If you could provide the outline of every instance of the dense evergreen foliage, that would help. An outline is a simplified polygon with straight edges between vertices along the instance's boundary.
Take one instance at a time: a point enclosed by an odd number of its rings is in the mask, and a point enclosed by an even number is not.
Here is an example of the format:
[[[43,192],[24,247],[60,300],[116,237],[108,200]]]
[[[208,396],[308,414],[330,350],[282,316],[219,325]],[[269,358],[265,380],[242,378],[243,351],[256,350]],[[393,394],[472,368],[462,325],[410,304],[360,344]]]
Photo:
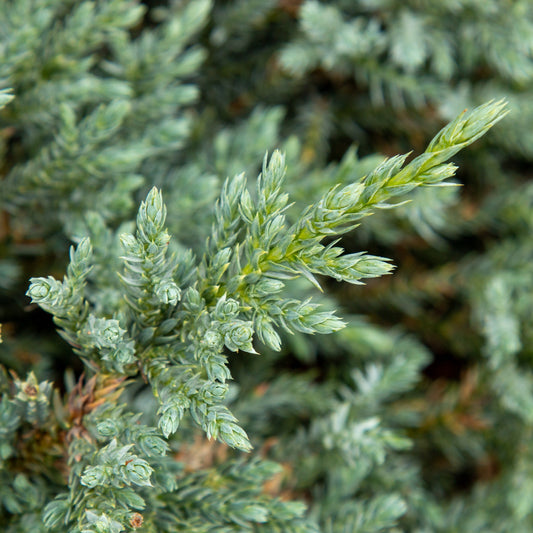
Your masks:
[[[533,530],[533,269],[533,188],[530,177],[533,148],[533,4],[528,0],[333,0],[146,0],[8,0],[0,6],[0,152],[2,157],[0,243],[0,530],[7,532],[257,532],[392,533],[526,532]]]

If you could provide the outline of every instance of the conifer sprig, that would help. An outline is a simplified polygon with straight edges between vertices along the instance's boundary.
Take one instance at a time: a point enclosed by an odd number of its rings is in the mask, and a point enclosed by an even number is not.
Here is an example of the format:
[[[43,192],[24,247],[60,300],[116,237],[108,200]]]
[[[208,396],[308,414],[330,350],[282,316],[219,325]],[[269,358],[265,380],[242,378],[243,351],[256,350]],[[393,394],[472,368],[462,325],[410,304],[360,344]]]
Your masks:
[[[157,426],[166,439],[176,432],[187,414],[207,435],[243,452],[252,449],[248,436],[226,404],[230,374],[227,352],[255,352],[254,335],[273,350],[281,350],[280,328],[290,333],[323,334],[342,329],[346,324],[331,311],[310,298],[298,299],[285,293],[286,283],[301,276],[320,288],[316,274],[354,283],[391,272],[389,260],[362,252],[346,254],[336,241],[323,245],[323,239],[343,234],[375,209],[395,207],[388,201],[423,185],[441,185],[457,168],[445,161],[479,137],[506,114],[504,102],[491,102],[455,119],[436,136],[424,153],[405,165],[408,155],[393,157],[380,164],[373,172],[349,185],[332,188],[305,210],[295,224],[288,223],[289,195],[284,192],[285,158],[278,150],[264,160],[254,193],[249,191],[244,174],[227,181],[215,209],[213,231],[199,263],[190,252],[169,253],[170,236],[165,224],[167,211],[161,192],[154,187],[139,208],[135,233],[121,234],[124,296],[114,316],[103,316],[92,309],[83,292],[90,269],[91,245],[87,238],[71,251],[71,262],[63,282],[50,278],[33,278],[27,295],[53,315],[64,336],[93,370],[133,376],[140,370],[150,385],[159,406]],[[111,406],[86,416],[87,439],[76,437],[70,444],[71,493],[61,495],[45,509],[45,524],[76,523],[81,531],[120,531],[134,519],[139,521],[146,504],[146,490],[156,487],[160,494],[175,490],[172,480],[156,480],[156,468],[164,464],[167,447],[155,428],[140,426],[132,434],[133,416]],[[391,377],[376,366],[354,377],[358,386],[374,391],[375,401],[366,403],[361,394],[344,392],[344,398],[332,412],[311,426],[310,441],[356,469],[359,455],[366,457],[365,476],[392,451],[406,448],[409,441],[381,426],[371,410],[381,401],[381,382]],[[404,502],[393,495],[367,507],[393,522],[404,512]],[[266,521],[272,501],[268,499],[264,509],[240,504],[237,523]],[[399,390],[412,380],[421,362],[417,360],[403,372],[396,372],[403,381]],[[375,519],[372,511],[369,516],[346,516],[346,523]],[[370,415],[363,420],[356,411],[362,407]]]
[[[287,208],[288,196],[281,189],[285,173],[284,158],[279,152],[274,152],[268,165],[265,158],[254,201],[246,188],[241,175],[226,183],[217,210],[216,234],[222,234],[230,228],[231,242],[237,242],[230,271],[234,274],[227,287],[230,293],[241,290],[244,280],[256,281],[255,277],[267,274],[274,277],[296,277],[302,275],[315,282],[313,274],[322,274],[353,283],[363,278],[380,276],[389,272],[391,268],[386,259],[360,253],[343,255],[343,249],[332,244],[325,246],[319,243],[325,238],[342,234],[352,229],[361,218],[372,214],[373,210],[393,207],[388,201],[421,186],[442,185],[444,180],[454,175],[456,166],[445,161],[476,140],[506,115],[506,103],[502,100],[481,105],[470,112],[464,112],[437,134],[425,152],[404,166],[409,154],[389,158],[368,175],[358,181],[341,188],[334,186],[317,202],[304,211],[296,224],[288,227],[284,212]],[[240,283],[234,278],[237,273],[242,276]]]
[[[404,166],[407,155],[389,158],[366,177],[341,189],[334,187],[317,202],[306,209],[297,223],[289,226],[285,215],[289,198],[282,190],[285,168],[284,156],[275,151],[268,162],[265,158],[254,197],[248,192],[243,174],[227,182],[217,205],[212,239],[208,242],[204,259],[194,274],[192,262],[178,281],[179,259],[173,255],[166,256],[170,237],[165,227],[166,211],[161,192],[154,188],[140,207],[137,218],[137,233],[122,235],[125,270],[122,278],[131,319],[127,327],[114,318],[96,317],[89,313],[89,305],[83,298],[84,281],[89,271],[87,264],[91,251],[88,240],[82,241],[74,253],[63,284],[51,278],[34,279],[28,293],[41,306],[53,313],[65,336],[80,352],[118,372],[130,372],[135,361],[135,345],[147,347],[142,358],[144,370],[160,403],[160,427],[166,437],[176,431],[184,413],[188,412],[209,437],[219,438],[231,446],[243,449],[250,448],[246,435],[224,403],[230,374],[224,350],[255,352],[252,342],[254,333],[271,348],[279,350],[282,344],[277,328],[306,333],[330,333],[346,325],[335,314],[310,300],[301,301],[283,296],[284,280],[302,276],[319,285],[314,276],[320,274],[355,283],[363,278],[384,275],[392,269],[386,259],[361,253],[345,254],[340,246],[321,244],[323,237],[342,234],[375,208],[389,207],[388,200],[423,185],[437,185],[455,172],[455,166],[444,162],[480,136],[505,115],[505,102],[491,102],[458,117],[438,134],[423,154]],[[149,347],[153,339],[168,346],[168,355]],[[181,286],[186,279],[188,287]]]
[[[465,111],[459,115],[436,135],[424,153],[403,166],[409,154],[401,155],[387,159],[371,173],[355,183],[346,186],[340,190],[335,186],[318,202],[308,207],[295,227],[294,236],[281,257],[290,257],[301,249],[309,246],[308,239],[319,240],[326,236],[343,233],[353,228],[353,223],[372,213],[372,209],[392,207],[387,202],[394,197],[405,194],[419,186],[430,185],[442,185],[444,180],[454,175],[457,166],[443,163],[483,135],[507,114],[506,104],[504,100],[483,104],[469,112]]]
[[[506,102],[498,101],[487,103],[469,112],[464,112],[437,134],[425,152],[404,166],[409,154],[387,159],[372,172],[363,178],[342,188],[334,186],[317,202],[306,209],[295,224],[289,227],[285,214],[289,198],[282,190],[285,173],[285,163],[283,155],[275,151],[267,164],[266,157],[254,197],[247,189],[242,174],[227,182],[217,205],[217,221],[213,230],[216,235],[228,234],[227,239],[222,239],[223,247],[217,250],[211,241],[210,257],[213,265],[223,253],[224,267],[217,276],[217,284],[209,289],[217,298],[227,293],[251,308],[255,328],[260,338],[274,349],[279,349],[280,342],[274,326],[283,326],[288,332],[295,331],[328,333],[343,328],[343,323],[331,313],[309,303],[286,301],[274,294],[282,290],[283,280],[303,276],[319,287],[315,274],[324,275],[352,283],[360,283],[361,279],[388,274],[392,268],[387,259],[362,253],[345,254],[343,249],[334,244],[324,245],[320,242],[326,237],[334,237],[353,229],[358,221],[378,209],[395,207],[388,201],[421,186],[445,185],[444,180],[454,175],[456,166],[444,162],[485,133],[506,114]],[[227,247],[229,242],[234,243],[231,258]],[[271,289],[257,291],[261,284]]]

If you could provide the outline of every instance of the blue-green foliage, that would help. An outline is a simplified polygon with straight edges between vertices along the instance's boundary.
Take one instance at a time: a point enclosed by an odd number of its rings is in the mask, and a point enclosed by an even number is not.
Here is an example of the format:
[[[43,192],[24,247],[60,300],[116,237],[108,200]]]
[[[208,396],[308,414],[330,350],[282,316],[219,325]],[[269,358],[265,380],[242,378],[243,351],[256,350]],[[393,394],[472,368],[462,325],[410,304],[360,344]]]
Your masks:
[[[0,234],[0,320],[5,322],[1,356],[0,377],[0,525],[6,532],[49,531],[82,533],[159,532],[389,532],[528,531],[533,529],[531,423],[533,404],[531,263],[532,191],[521,166],[531,155],[532,8],[529,1],[455,0],[449,3],[389,0],[221,1],[18,0],[0,8],[0,153],[3,159]],[[508,113],[502,97],[509,102],[510,113],[490,138],[459,154]],[[65,345],[42,331],[45,312],[51,316]],[[28,307],[20,285],[30,278]],[[462,369],[449,379],[449,359]],[[65,266],[66,238],[75,242]],[[462,158],[459,173],[449,158]]]
[[[32,231],[55,231],[59,222],[71,237],[84,231],[85,212],[97,206],[99,214],[106,220],[122,220],[133,208],[133,194],[143,183],[147,164],[155,158],[160,159],[180,148],[189,134],[190,118],[178,112],[198,98],[197,89],[185,80],[201,65],[203,53],[200,47],[187,47],[192,37],[204,23],[210,7],[209,0],[184,4],[180,13],[152,31],[146,31],[136,39],[132,39],[131,30],[141,22],[145,8],[137,2],[110,1],[98,2],[35,1],[8,3],[0,14],[4,54],[0,74],[1,83],[12,88],[17,97],[4,112],[2,123],[23,133],[21,158],[16,161],[4,182],[6,204],[12,209],[42,210],[39,204],[47,206],[47,225],[31,226]]]
[[[460,116],[437,135],[425,153],[404,166],[405,156],[388,159],[366,177],[342,188],[334,187],[290,224],[284,215],[289,198],[282,190],[286,162],[278,151],[264,161],[254,194],[250,193],[243,173],[226,182],[216,206],[212,232],[201,260],[186,252],[179,255],[168,253],[170,237],[165,226],[166,210],[161,193],[154,187],[138,210],[136,234],[122,234],[123,296],[113,318],[95,315],[83,294],[92,253],[88,238],[71,251],[71,261],[63,282],[50,278],[34,278],[28,291],[31,299],[53,315],[64,336],[94,371],[132,377],[140,369],[151,386],[158,403],[158,425],[165,438],[177,432],[186,413],[212,439],[217,439],[236,449],[251,450],[249,439],[225,403],[230,375],[225,348],[232,352],[256,352],[252,343],[254,334],[271,349],[281,350],[280,328],[290,333],[332,333],[345,325],[330,311],[308,299],[285,298],[284,285],[299,276],[318,286],[315,275],[329,275],[355,284],[364,277],[378,277],[391,271],[383,258],[360,254],[344,254],[342,247],[320,244],[324,237],[343,233],[374,208],[388,207],[386,201],[422,185],[438,183],[452,175],[456,168],[444,161],[485,132],[505,114],[503,103],[492,103]],[[118,427],[110,421],[130,416],[108,407],[88,415],[85,429],[93,437],[85,440],[79,434],[70,445],[70,495],[60,495],[46,508],[45,524],[77,523],[80,531],[120,531],[144,505],[142,496],[155,471],[154,461],[164,461],[165,443],[147,426],[142,434],[133,435],[131,427],[141,432],[132,419],[123,419]],[[365,478],[374,466],[383,464],[388,450],[401,450],[409,446],[409,440],[382,426],[370,408],[367,417],[361,417],[361,403],[377,404],[413,383],[420,360],[412,368],[407,364],[391,365],[386,371],[375,365],[353,376],[362,396],[345,391],[330,413],[313,422],[306,442],[345,467],[357,469],[350,483],[353,491],[357,478]],[[389,499],[373,500],[354,515],[336,507],[328,512],[346,522],[380,528],[403,514],[405,503],[391,495]],[[244,503],[228,512],[234,522],[268,522],[269,512],[257,503]],[[333,487],[336,469],[326,471]],[[151,441],[147,449],[142,449],[143,439]],[[334,490],[329,497],[341,503]],[[274,512],[272,528],[279,516]],[[167,481],[162,488],[173,490]]]

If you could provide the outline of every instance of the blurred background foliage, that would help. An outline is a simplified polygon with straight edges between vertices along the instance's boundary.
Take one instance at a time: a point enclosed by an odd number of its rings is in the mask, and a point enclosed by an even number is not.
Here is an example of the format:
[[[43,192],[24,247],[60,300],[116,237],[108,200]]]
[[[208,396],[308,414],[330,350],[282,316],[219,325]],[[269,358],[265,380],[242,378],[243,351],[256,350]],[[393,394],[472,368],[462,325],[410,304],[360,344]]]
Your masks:
[[[111,250],[149,189],[155,184],[163,190],[174,248],[198,250],[210,233],[214,206],[224,179],[244,171],[252,182],[266,152],[278,148],[287,153],[287,190],[295,203],[288,216],[293,216],[336,183],[346,184],[368,173],[385,157],[409,151],[419,154],[434,134],[460,111],[494,98],[506,97],[511,112],[491,133],[454,158],[459,167],[455,187],[419,188],[404,206],[375,213],[340,241],[348,252],[366,251],[394,260],[395,273],[354,287],[323,279],[323,301],[349,322],[346,329],[328,336],[285,335],[282,353],[258,346],[261,356],[234,357],[231,362],[235,385],[233,409],[251,437],[257,454],[279,461],[284,468],[269,488],[287,498],[304,499],[325,531],[514,532],[533,530],[533,317],[533,181],[533,4],[528,0],[332,0],[218,0],[214,1],[26,1],[5,3],[0,10],[1,47],[0,82],[16,96],[0,113],[2,166],[0,240],[0,321],[3,325],[0,363],[23,376],[30,370],[68,390],[69,373],[77,377],[82,370],[44,312],[29,307],[24,294],[31,275],[63,275],[68,244],[90,234],[100,269],[117,270]],[[192,461],[204,446],[208,466],[226,459],[204,442],[191,450],[177,445],[180,460]],[[290,289],[301,298],[311,290],[297,283]],[[145,397],[140,389],[130,399],[140,405]]]

